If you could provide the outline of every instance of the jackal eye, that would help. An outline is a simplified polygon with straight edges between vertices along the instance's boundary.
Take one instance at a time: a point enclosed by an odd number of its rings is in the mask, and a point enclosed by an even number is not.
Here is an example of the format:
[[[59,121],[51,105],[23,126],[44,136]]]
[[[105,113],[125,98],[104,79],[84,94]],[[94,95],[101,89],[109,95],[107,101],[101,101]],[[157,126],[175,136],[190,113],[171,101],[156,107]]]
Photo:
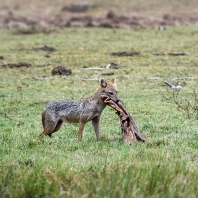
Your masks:
[[[111,95],[113,95],[113,92],[109,91],[107,93]]]

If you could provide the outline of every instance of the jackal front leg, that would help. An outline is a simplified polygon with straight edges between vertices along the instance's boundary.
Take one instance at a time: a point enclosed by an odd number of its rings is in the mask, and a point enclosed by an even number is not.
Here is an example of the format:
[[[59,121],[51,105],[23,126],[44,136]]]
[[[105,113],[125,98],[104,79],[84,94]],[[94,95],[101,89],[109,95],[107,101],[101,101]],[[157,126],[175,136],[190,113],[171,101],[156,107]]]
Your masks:
[[[79,142],[82,138],[82,136],[85,124],[87,123],[83,121],[81,121],[80,120],[79,125],[78,138]]]
[[[92,123],[95,133],[96,133],[97,141],[99,141],[100,137],[100,131],[99,126],[100,116],[98,116],[92,119]]]

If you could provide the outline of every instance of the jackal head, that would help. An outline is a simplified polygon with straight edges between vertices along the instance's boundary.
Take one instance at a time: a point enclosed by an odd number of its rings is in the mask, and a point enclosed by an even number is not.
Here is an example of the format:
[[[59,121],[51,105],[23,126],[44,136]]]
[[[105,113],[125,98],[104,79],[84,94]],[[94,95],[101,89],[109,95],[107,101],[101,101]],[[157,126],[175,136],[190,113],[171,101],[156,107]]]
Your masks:
[[[116,82],[116,78],[112,79],[108,84],[104,79],[100,79],[99,81],[101,86],[100,94],[102,98],[103,97],[107,96],[112,100],[117,103],[117,102],[121,101],[120,100],[117,95],[117,89]]]

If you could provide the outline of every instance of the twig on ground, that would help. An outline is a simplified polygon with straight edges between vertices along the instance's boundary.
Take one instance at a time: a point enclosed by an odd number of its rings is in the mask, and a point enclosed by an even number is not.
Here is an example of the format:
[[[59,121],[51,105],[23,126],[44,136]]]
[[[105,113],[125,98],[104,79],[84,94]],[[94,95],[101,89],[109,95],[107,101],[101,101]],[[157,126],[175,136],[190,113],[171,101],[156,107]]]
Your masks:
[[[152,77],[148,78],[148,80],[160,80],[162,78],[158,77]]]
[[[181,77],[177,78],[173,78],[172,81],[181,80],[198,80],[198,77]]]
[[[55,78],[53,77],[33,77],[34,79],[39,80],[50,80]]]
[[[81,80],[86,81],[97,81],[100,80],[96,78],[90,79],[84,79],[84,78]]]
[[[103,70],[108,68],[95,67],[91,67],[93,68],[81,68],[84,70]]]

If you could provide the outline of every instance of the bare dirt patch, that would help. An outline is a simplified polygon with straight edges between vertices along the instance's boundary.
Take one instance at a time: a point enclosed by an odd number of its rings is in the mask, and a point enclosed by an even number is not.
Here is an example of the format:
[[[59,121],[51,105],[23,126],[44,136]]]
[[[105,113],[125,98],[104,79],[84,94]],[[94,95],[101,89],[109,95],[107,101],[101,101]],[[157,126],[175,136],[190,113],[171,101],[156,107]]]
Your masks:
[[[15,32],[14,33],[14,34],[21,35],[28,35],[41,33],[46,34],[50,34],[56,30],[52,29],[40,28],[33,27],[30,27],[26,28],[17,28]]]
[[[56,51],[56,49],[52,47],[47,46],[45,45],[46,46],[35,48],[33,48],[33,50],[38,51],[43,51],[52,52]]]
[[[53,69],[51,73],[53,75],[63,75],[67,76],[72,74],[72,73],[71,69],[66,69],[66,68],[62,66],[58,66],[54,68]]]
[[[77,4],[73,4],[67,5],[62,7],[61,11],[71,12],[76,13],[80,13],[88,11],[88,9],[92,6],[86,3],[75,3]]]
[[[115,56],[130,56],[139,55],[140,52],[136,51],[122,51],[120,52],[114,52],[110,53],[110,55]]]
[[[33,64],[26,62],[21,62],[17,63],[9,63],[6,65],[4,65],[10,68],[18,68],[25,67],[29,67]]]
[[[182,52],[151,52],[151,54],[159,56],[161,55],[165,55],[176,56],[183,56],[188,55],[188,53]]]
[[[106,1],[94,1],[94,5],[91,0],[86,3],[73,3],[67,0],[65,1],[61,0],[54,2],[51,0],[47,1],[45,0],[41,2],[37,0],[31,0],[27,2],[23,0],[17,3],[13,0],[9,0],[5,2],[0,2],[0,28],[19,28],[28,29],[25,31],[21,31],[22,34],[30,34],[35,31],[28,28],[39,27],[45,28],[54,27],[94,27],[117,28],[150,27],[175,26],[193,24],[198,25],[198,3],[194,0],[190,4],[187,0],[182,2],[178,0],[174,1],[166,0],[156,2],[149,0],[145,3],[143,0],[130,2],[126,0],[113,2],[110,4]]]

